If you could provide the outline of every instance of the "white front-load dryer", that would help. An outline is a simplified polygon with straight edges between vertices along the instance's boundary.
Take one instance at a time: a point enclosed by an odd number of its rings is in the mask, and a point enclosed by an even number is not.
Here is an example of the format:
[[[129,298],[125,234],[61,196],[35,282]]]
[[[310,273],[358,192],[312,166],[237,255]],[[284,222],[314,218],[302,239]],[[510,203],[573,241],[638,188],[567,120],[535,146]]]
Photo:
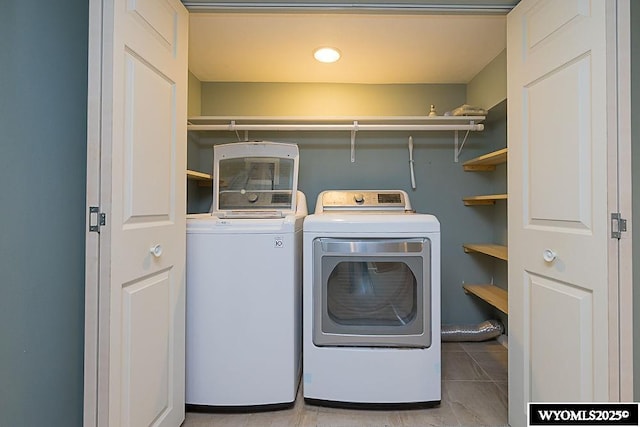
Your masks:
[[[413,213],[406,192],[394,191],[325,191],[318,196],[315,213],[305,219],[303,237],[303,394],[306,401],[313,404],[341,406],[357,404],[432,406],[441,402],[440,282],[440,224],[433,215]]]

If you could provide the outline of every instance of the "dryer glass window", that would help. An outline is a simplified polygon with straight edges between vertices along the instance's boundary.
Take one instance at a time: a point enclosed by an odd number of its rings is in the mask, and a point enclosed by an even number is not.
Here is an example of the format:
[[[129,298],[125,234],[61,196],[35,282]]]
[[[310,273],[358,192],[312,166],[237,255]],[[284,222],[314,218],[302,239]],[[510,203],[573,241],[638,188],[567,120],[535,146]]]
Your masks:
[[[314,241],[314,308],[314,344],[321,346],[415,347],[426,348],[431,345],[430,318],[431,285],[430,240],[421,238],[409,239],[347,239],[319,238]]]
[[[364,325],[397,326],[401,327],[410,323],[416,319],[417,309],[417,279],[407,264],[403,262],[387,262],[345,261],[337,264],[327,279],[327,314],[335,323],[343,325]]]

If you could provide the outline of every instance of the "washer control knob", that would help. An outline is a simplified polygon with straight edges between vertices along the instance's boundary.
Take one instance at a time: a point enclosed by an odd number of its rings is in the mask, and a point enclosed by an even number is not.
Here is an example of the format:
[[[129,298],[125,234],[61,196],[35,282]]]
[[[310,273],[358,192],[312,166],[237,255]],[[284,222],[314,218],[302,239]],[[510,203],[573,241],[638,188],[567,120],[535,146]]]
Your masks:
[[[364,201],[364,195],[361,193],[357,193],[354,195],[354,199],[357,204],[362,204]]]
[[[254,193],[252,193],[248,195],[248,201],[252,203],[255,203],[258,199],[258,194]]]

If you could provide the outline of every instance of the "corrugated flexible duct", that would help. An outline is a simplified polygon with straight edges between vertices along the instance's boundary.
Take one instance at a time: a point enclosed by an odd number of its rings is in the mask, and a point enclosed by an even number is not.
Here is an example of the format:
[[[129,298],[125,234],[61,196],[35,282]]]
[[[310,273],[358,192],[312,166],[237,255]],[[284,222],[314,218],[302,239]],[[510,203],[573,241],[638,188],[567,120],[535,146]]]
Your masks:
[[[477,342],[492,339],[502,334],[504,330],[502,323],[496,320],[488,320],[475,325],[442,325],[441,340],[444,341],[455,342],[472,341]]]

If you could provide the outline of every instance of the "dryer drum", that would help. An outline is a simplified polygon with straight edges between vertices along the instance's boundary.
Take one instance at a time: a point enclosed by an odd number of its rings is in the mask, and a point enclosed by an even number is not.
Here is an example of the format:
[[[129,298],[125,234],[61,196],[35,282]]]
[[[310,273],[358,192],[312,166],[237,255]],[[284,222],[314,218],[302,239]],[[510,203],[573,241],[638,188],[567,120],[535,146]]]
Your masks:
[[[417,280],[410,268],[403,262],[372,262],[356,261],[356,262],[339,262],[330,275],[327,282],[327,310],[330,318],[338,324],[349,325],[363,324],[372,325],[406,325],[415,319],[417,312]]]

